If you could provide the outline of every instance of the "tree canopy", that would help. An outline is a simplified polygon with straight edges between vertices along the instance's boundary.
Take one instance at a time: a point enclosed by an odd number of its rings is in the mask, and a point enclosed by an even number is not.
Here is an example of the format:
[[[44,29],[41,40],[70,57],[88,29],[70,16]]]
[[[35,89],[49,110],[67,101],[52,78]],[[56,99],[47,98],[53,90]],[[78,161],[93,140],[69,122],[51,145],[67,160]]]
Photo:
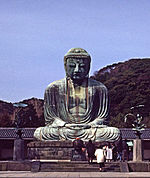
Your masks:
[[[146,58],[142,59],[131,59],[127,61],[122,63],[114,64],[108,66],[95,72],[93,76],[90,77],[101,82],[106,85],[107,89],[108,87],[110,102],[110,113],[109,117],[110,121],[110,125],[118,127],[131,127],[131,125],[127,125],[123,122],[125,114],[131,112],[130,108],[134,106],[140,105],[144,105],[144,109],[142,113],[144,117],[145,118],[143,122],[149,127],[150,127],[150,77],[150,60],[149,58]]]

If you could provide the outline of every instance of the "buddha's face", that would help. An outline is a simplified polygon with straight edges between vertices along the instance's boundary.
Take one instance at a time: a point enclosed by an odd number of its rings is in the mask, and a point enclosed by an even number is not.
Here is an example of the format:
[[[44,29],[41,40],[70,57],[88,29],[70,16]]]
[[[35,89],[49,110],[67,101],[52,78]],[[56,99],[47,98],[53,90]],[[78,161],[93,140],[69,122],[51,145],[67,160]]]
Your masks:
[[[81,80],[85,78],[87,76],[88,76],[89,71],[90,67],[90,61],[86,59],[82,58],[68,58],[66,64],[66,72],[67,76],[71,78],[73,80]]]

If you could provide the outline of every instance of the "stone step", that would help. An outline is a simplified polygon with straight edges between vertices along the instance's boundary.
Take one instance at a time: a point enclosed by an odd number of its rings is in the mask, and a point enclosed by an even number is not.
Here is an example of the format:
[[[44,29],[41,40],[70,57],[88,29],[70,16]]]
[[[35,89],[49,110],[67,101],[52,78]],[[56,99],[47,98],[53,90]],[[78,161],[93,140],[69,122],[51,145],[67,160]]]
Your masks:
[[[120,172],[120,167],[105,167],[104,170],[105,168],[105,172]]]
[[[92,169],[86,168],[78,168],[72,167],[68,168],[70,167],[62,168],[58,168],[60,167],[54,168],[50,168],[43,166],[45,167],[40,167],[40,170],[38,171],[45,172],[97,172],[100,170],[97,168],[90,168]]]
[[[47,171],[52,172],[57,171],[70,172],[68,171],[78,172],[76,171],[83,172],[95,172],[99,171],[99,165],[95,162],[92,164],[88,164],[88,162],[86,161],[63,161],[63,162],[59,160],[58,161],[54,161],[50,160],[51,161],[41,160],[34,160],[32,161],[1,161],[0,164],[0,171],[30,171],[34,172],[43,171]],[[104,167],[105,172],[120,172],[120,165],[119,161],[118,163],[111,162],[113,163],[105,163],[105,169]]]
[[[93,172],[91,171],[95,172],[99,171],[99,165],[96,163],[90,164],[86,163],[70,162],[40,162],[39,171],[46,171],[44,172],[48,171],[51,172],[55,171],[64,172],[80,171],[85,172]],[[116,163],[112,164],[114,163],[105,163],[105,169],[104,167],[105,172],[112,172],[110,171],[116,172],[120,172],[120,166],[118,162],[118,164]]]

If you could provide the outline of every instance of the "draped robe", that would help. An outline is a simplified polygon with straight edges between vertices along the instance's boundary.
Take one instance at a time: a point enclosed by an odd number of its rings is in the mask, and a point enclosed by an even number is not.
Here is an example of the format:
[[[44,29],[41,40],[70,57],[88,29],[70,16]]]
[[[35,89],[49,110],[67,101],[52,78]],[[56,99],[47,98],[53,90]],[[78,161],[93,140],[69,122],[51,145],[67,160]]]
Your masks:
[[[92,79],[88,78],[85,81],[82,87],[79,87],[79,93],[77,94],[74,87],[72,80],[67,78],[54,82],[49,85],[45,91],[44,100],[44,112],[45,122],[46,126],[44,127],[37,128],[34,135],[37,139],[44,140],[72,140],[78,137],[84,140],[89,140],[89,139],[93,140],[106,141],[113,141],[119,138],[119,129],[112,127],[108,127],[104,124],[107,118],[108,110],[108,99],[107,88],[101,83]]]

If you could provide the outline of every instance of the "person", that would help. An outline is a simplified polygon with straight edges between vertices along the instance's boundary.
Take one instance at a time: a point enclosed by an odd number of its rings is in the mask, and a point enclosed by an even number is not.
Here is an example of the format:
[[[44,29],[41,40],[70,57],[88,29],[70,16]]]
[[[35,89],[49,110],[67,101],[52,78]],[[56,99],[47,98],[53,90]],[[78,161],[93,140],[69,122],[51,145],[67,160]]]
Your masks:
[[[129,149],[126,138],[125,140],[122,141],[122,159],[123,161],[127,160],[128,162],[128,157]]]
[[[95,154],[97,161],[97,162],[99,165],[99,170],[102,171],[103,171],[103,167],[106,165],[104,163],[105,159],[105,155],[106,157],[105,152],[102,145],[101,144],[97,150],[96,148]]]
[[[83,148],[85,148],[83,141],[79,138],[77,137],[73,142],[73,146],[75,150],[76,151],[81,154],[81,153],[83,150]]]
[[[45,122],[46,126],[37,128],[34,133],[34,137],[39,140],[73,140],[78,137],[85,141],[90,139],[96,141],[114,141],[119,139],[120,133],[119,129],[114,127],[108,127],[105,123],[107,119],[108,111],[108,94],[107,89],[102,83],[95,80],[89,78],[89,72],[90,68],[91,58],[87,51],[81,48],[71,48],[68,52],[64,57],[64,64],[66,73],[66,77],[63,79],[52,83],[46,88],[44,98],[44,112]]]
[[[112,149],[113,161],[116,161],[117,159],[117,148],[115,144],[113,142],[112,147]]]
[[[93,142],[92,144],[92,140],[89,140],[87,144],[86,143],[86,148],[88,156],[88,160],[89,164],[92,163],[95,156],[94,154],[95,152],[95,146]]]
[[[122,161],[122,137],[120,137],[120,139],[117,144],[117,160]]]
[[[106,146],[106,162],[111,162],[112,158],[112,149],[110,143]]]
[[[107,144],[105,143],[103,143],[103,148],[105,157],[105,161],[106,161],[107,149],[106,151],[107,147]]]
[[[73,142],[73,145],[74,149],[77,153],[78,154],[80,155],[82,160],[86,160],[85,153],[85,146],[83,142],[80,138],[77,137]]]
[[[129,147],[128,160],[133,160],[133,147]]]

